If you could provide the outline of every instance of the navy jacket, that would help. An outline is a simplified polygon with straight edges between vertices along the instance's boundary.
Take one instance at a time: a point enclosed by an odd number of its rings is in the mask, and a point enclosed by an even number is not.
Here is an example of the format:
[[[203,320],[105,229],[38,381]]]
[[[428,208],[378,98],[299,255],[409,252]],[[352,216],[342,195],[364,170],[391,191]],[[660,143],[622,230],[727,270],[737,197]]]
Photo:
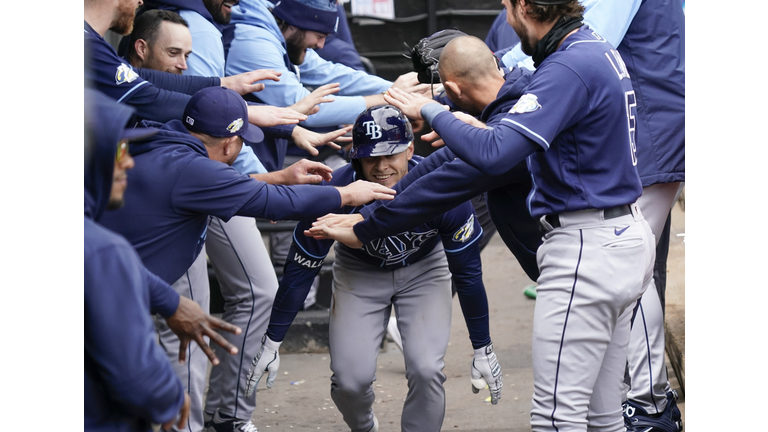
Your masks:
[[[148,269],[172,284],[187,271],[200,252],[205,242],[208,218],[214,216],[226,221],[236,215],[278,220],[297,220],[324,215],[341,207],[340,194],[334,189],[308,185],[290,186],[270,185],[241,174],[226,164],[210,159],[203,143],[188,132],[181,121],[174,120],[163,125],[153,122],[142,122],[143,126],[158,127],[160,132],[146,140],[132,143],[131,150],[137,166],[129,173],[130,186],[126,193],[126,206],[105,216],[103,220],[104,225],[124,235],[135,247]]]
[[[170,302],[165,303],[165,312],[174,312],[178,304],[178,295],[143,266],[137,253],[123,237],[99,225],[97,219],[105,211],[111,189],[112,177],[118,132],[124,128],[133,112],[129,107],[104,101],[90,102],[103,95],[89,96],[86,90],[86,103],[97,105],[85,115],[94,131],[92,153],[86,163],[84,187],[84,431],[151,431],[150,423],[164,423],[174,418],[183,404],[184,392],[181,382],[175,375],[165,354],[156,342],[155,329],[150,317],[153,287],[162,287]]]

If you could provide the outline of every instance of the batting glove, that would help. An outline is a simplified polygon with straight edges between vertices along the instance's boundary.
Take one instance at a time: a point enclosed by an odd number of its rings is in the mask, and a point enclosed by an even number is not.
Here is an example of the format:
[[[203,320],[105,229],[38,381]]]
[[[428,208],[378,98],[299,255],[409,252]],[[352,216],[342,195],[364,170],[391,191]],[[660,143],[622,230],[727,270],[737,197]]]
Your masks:
[[[246,397],[250,397],[256,389],[260,380],[265,372],[268,372],[266,384],[268,389],[273,386],[279,367],[280,359],[278,350],[282,342],[275,342],[265,335],[262,337],[262,345],[259,352],[254,358],[247,377]]]
[[[477,394],[481,390],[487,387],[490,389],[491,399],[491,404],[496,405],[501,397],[502,383],[502,376],[501,369],[491,343],[485,347],[474,350],[474,357],[471,368],[471,380],[473,393]]]

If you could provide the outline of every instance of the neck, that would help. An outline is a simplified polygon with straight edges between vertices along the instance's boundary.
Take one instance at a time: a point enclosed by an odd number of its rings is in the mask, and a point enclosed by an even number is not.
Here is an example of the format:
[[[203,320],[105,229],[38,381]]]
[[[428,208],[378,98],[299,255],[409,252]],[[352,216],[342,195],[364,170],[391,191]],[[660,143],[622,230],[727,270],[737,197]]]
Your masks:
[[[99,35],[103,37],[108,29],[111,27],[113,18],[113,11],[107,7],[99,7],[105,4],[103,2],[87,2],[84,11],[84,19]]]
[[[498,94],[505,82],[503,76],[499,75],[498,77],[494,75],[493,78],[482,85],[475,86],[474,88],[478,89],[477,99],[483,107],[487,106],[495,100],[498,96]]]

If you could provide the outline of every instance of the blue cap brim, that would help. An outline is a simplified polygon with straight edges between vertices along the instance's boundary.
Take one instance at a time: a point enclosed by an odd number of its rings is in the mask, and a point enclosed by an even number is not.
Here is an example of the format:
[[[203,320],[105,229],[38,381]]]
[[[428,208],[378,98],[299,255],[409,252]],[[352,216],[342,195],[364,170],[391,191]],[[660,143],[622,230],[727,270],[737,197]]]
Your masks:
[[[264,140],[264,134],[262,130],[257,126],[250,123],[246,123],[245,126],[247,127],[241,136],[246,141],[253,144],[261,142]]]

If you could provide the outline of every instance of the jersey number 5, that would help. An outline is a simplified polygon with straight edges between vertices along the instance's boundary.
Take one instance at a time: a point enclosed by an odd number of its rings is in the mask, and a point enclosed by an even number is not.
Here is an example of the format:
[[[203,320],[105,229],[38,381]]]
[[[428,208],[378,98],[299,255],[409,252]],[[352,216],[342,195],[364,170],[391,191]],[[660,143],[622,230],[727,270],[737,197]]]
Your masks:
[[[636,97],[634,91],[629,91],[625,93],[626,109],[628,124],[629,136],[630,150],[633,166],[637,166],[636,144],[635,135],[637,110],[636,105]]]

